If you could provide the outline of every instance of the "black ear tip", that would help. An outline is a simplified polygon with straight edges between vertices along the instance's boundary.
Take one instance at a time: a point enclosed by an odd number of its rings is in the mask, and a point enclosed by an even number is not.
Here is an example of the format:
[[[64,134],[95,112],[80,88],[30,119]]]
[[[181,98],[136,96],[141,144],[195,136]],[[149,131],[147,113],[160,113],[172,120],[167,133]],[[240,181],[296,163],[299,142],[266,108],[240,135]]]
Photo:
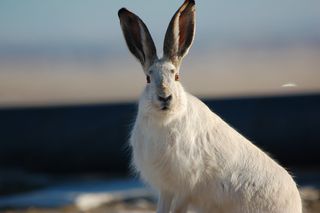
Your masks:
[[[118,15],[119,17],[124,13],[129,11],[127,9],[123,7],[124,8],[122,8],[118,11]]]
[[[190,5],[195,5],[195,0],[186,0],[185,3],[192,4]]]

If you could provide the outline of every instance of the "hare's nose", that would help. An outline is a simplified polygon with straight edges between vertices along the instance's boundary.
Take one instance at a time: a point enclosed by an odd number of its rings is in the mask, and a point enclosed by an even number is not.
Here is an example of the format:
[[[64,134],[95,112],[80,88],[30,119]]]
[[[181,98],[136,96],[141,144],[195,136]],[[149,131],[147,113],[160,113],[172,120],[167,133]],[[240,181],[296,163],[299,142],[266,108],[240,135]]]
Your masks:
[[[167,85],[165,84],[161,84],[161,88],[162,90],[166,90],[167,89]]]
[[[172,99],[172,95],[168,95],[170,96],[164,97],[158,96],[158,100],[164,103],[167,103],[171,101]]]

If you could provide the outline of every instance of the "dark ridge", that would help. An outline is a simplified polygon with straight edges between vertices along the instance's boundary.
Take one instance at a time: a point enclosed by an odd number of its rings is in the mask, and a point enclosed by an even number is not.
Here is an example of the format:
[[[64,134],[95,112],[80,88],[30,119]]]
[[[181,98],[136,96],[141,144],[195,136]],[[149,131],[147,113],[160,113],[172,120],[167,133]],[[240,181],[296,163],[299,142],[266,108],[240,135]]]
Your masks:
[[[125,173],[129,171],[128,167],[130,156],[130,151],[127,144],[130,130],[136,115],[137,105],[133,103],[126,104],[110,104],[70,106],[0,109],[0,168],[15,168],[40,172],[65,173],[83,173],[87,172],[108,173]],[[204,100],[211,109],[246,137],[267,152],[286,167],[320,167],[320,136],[319,132],[320,122],[320,94],[310,95],[257,98],[245,98],[210,100]]]

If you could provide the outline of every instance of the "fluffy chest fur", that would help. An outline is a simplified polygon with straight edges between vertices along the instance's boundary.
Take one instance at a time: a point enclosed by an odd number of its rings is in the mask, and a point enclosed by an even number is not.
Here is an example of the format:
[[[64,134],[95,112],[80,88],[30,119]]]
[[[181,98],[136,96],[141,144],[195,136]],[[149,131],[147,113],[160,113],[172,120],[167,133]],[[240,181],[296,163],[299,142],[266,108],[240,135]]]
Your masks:
[[[237,154],[232,151],[238,146],[230,146],[228,137],[232,137],[232,134],[227,137],[219,134],[219,128],[225,127],[218,124],[221,119],[215,116],[202,102],[190,95],[189,99],[193,100],[193,103],[188,105],[185,112],[176,118],[169,121],[156,118],[149,116],[138,114],[137,120],[133,129],[130,141],[133,151],[133,163],[144,179],[157,188],[171,190],[175,188],[191,191],[196,187],[200,187],[199,184],[205,182],[202,180],[212,176],[212,172],[216,171],[218,177],[220,172],[231,163]],[[219,179],[210,180],[212,182]]]
[[[136,168],[141,173],[142,177],[158,188],[162,188],[170,190],[174,187],[184,188],[184,186],[191,186],[196,184],[197,177],[202,173],[198,169],[202,167],[201,153],[196,154],[195,152],[199,152],[198,148],[196,148],[196,136],[192,131],[188,131],[185,125],[188,122],[183,118],[179,119],[180,123],[174,121],[167,125],[160,124],[151,118],[145,118],[144,122],[138,122],[133,131],[131,142],[133,148],[134,162]],[[188,179],[184,177],[190,177]]]

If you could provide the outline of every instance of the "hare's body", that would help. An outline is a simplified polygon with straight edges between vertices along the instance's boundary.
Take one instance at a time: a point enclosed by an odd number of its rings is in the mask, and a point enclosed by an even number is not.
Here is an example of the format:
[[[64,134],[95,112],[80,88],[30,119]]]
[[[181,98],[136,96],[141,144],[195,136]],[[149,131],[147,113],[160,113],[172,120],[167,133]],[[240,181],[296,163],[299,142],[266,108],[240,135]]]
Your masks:
[[[297,188],[290,175],[279,165],[213,113],[199,99],[187,94],[185,109],[175,118],[151,114],[148,113],[143,104],[139,108],[137,119],[133,129],[130,141],[133,149],[133,163],[144,179],[154,187],[174,196],[174,201],[183,199],[186,203],[192,204],[203,212],[236,213],[301,213],[301,202]]]
[[[140,18],[124,8],[119,11],[120,23],[129,49],[142,64],[148,83],[140,99],[138,113],[134,127],[132,131],[130,141],[133,151],[133,165],[145,181],[160,191],[160,198],[157,213],[179,212],[186,212],[190,203],[200,212],[217,213],[301,213],[301,202],[298,190],[293,180],[287,171],[227,124],[198,99],[185,92],[179,81],[179,70],[182,58],[186,55],[193,41],[195,25],[195,2],[191,0],[186,0],[173,17],[166,32],[163,58],[158,59],[155,46],[147,28]]]

